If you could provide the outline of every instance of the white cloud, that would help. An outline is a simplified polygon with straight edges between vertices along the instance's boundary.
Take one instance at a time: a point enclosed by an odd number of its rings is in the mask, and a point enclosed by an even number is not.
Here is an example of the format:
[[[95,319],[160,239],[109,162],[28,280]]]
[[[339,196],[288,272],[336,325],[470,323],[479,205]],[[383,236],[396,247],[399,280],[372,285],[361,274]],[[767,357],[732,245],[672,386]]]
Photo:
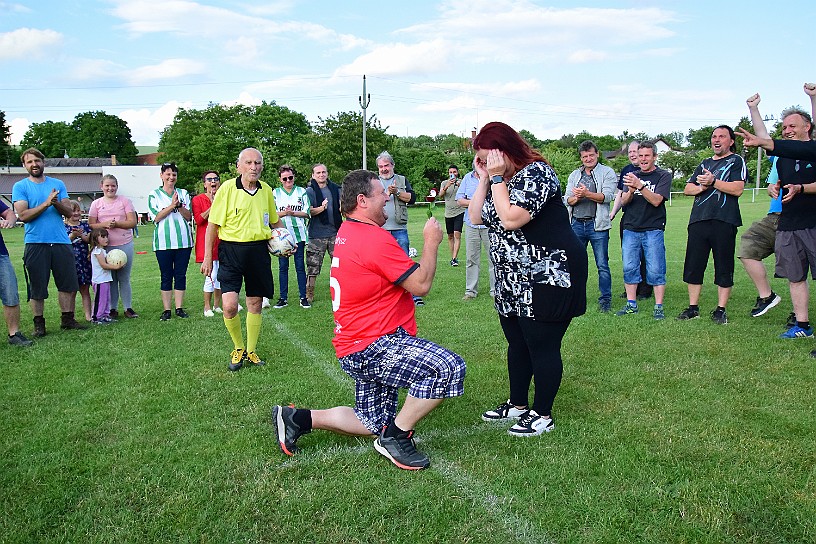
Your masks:
[[[25,5],[14,3],[0,2],[0,12],[9,13],[30,13],[33,11]]]
[[[219,103],[225,107],[230,107],[235,105],[256,106],[262,104],[262,99],[256,97],[246,91],[242,91],[236,99],[223,101]]]
[[[597,62],[605,60],[609,57],[608,53],[591,49],[580,49],[569,54],[567,60],[572,63],[578,63]]]
[[[417,111],[426,112],[445,112],[465,110],[474,110],[480,106],[483,102],[477,100],[470,96],[462,95],[445,101],[439,101],[421,105],[416,108]]]
[[[158,81],[176,79],[191,75],[199,75],[207,72],[207,67],[205,63],[196,60],[172,58],[164,60],[157,64],[144,66],[128,70],[121,75],[132,85],[136,85]]]
[[[63,35],[58,32],[47,29],[43,30],[27,28],[20,28],[10,32],[0,33],[0,61],[9,60],[23,60],[29,57],[38,58],[42,57],[45,53],[61,44],[63,40]]]
[[[122,65],[105,59],[78,59],[72,63],[71,68],[67,73],[66,77],[76,80],[83,81],[92,81],[96,82],[109,80],[118,78],[125,68]]]
[[[447,90],[466,93],[485,94],[492,96],[528,96],[532,93],[540,91],[541,87],[540,82],[535,79],[529,79],[518,81],[510,81],[502,83],[470,83],[448,82],[434,82],[423,84],[415,84],[411,86],[411,92],[430,92],[435,94],[442,90]]]
[[[449,45],[445,40],[438,39],[414,44],[399,43],[382,45],[369,52],[358,57],[351,63],[336,69],[334,76],[367,74],[384,76],[385,75],[424,74],[443,71],[449,67]]]
[[[31,123],[27,118],[14,118],[9,121],[8,124],[10,131],[10,145],[18,146],[29,127]]]
[[[179,108],[190,108],[194,105],[190,102],[184,102],[170,101],[155,110],[146,109],[124,110],[117,115],[126,121],[131,131],[132,138],[137,145],[158,145],[161,133],[167,126],[171,125]]]

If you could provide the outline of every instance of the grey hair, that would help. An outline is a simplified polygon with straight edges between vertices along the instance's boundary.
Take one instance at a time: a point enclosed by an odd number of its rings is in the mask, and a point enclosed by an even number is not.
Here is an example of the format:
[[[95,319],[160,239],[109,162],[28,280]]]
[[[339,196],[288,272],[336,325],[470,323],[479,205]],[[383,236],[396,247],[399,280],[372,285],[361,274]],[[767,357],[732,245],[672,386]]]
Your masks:
[[[786,109],[782,111],[781,116],[782,121],[789,116],[795,114],[799,115],[810,125],[810,129],[808,132],[808,136],[812,138],[816,137],[816,130],[814,130],[814,126],[813,121],[810,114],[798,107],[793,106]]]
[[[393,167],[395,164],[394,159],[390,153],[386,151],[382,151],[377,157],[375,162],[379,162],[380,160],[384,160],[388,161]]]

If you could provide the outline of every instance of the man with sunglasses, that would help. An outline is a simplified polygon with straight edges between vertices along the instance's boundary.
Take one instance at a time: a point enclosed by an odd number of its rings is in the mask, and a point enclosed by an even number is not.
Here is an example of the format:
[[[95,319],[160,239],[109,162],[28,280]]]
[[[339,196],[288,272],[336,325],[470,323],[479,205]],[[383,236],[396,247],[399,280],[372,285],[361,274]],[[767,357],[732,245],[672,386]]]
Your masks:
[[[196,263],[202,263],[204,258],[206,233],[210,209],[216,193],[220,185],[220,177],[217,171],[209,170],[202,174],[204,192],[196,196],[192,200],[193,217],[196,227],[196,238],[195,243]],[[222,313],[221,304],[221,287],[217,277],[219,265],[218,256],[218,239],[215,239],[213,251],[213,270],[211,275],[205,276],[203,288],[204,306],[204,316],[213,317],[216,312]]]

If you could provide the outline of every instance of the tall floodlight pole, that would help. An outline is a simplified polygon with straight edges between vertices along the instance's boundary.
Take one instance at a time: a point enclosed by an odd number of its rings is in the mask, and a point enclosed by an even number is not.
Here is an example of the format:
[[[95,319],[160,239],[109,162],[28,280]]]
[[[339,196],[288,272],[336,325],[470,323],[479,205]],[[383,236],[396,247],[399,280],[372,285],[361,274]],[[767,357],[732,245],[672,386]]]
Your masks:
[[[363,89],[362,94],[357,98],[363,111],[362,120],[363,124],[362,129],[362,167],[365,171],[367,168],[366,134],[367,126],[367,108],[370,103],[370,94],[366,94],[366,77],[364,74],[363,79]]]

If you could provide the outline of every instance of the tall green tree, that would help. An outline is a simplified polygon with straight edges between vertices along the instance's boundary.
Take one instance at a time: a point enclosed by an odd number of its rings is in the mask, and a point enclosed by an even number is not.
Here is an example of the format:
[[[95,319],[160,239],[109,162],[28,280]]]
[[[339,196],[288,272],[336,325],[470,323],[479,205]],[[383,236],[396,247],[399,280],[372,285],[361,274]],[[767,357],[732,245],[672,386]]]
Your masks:
[[[117,116],[100,111],[79,113],[71,123],[47,121],[40,123],[33,123],[23,137],[21,144],[23,148],[34,147],[40,150],[48,158],[61,157],[67,153],[71,157],[91,158],[116,156],[120,164],[134,164],[137,150],[132,138],[130,130],[126,122]]]
[[[162,132],[158,150],[162,154],[162,160],[175,162],[179,168],[179,185],[188,189],[195,188],[202,172],[211,169],[226,173],[235,173],[235,164],[240,151],[248,147],[254,147],[260,150],[264,156],[265,172],[262,178],[273,184],[277,178],[277,167],[285,163],[302,165],[299,169],[303,171],[302,147],[307,136],[310,132],[310,126],[304,115],[273,103],[264,102],[257,106],[209,104],[205,109],[180,109],[174,118],[173,123]],[[304,173],[297,174],[302,178]]]
[[[697,129],[689,129],[686,137],[690,150],[697,152],[710,148],[711,137],[714,127],[714,126],[707,125]]]
[[[6,124],[5,113],[4,111],[0,110],[0,161],[5,161],[7,166],[11,165],[10,127]]]
[[[115,155],[120,164],[134,164],[138,151],[132,137],[129,127],[126,122],[117,116],[100,111],[79,113],[71,124],[73,136],[73,141],[69,152],[71,156],[82,157],[110,157]]]
[[[363,119],[361,111],[345,111],[325,118],[318,117],[319,121],[314,125],[312,135],[305,141],[304,156],[310,164],[319,163],[326,164],[331,179],[339,184],[349,171],[362,168],[362,137]],[[396,138],[387,133],[375,115],[369,119],[366,131],[366,144],[367,166],[369,170],[376,171],[375,158],[381,151],[393,149]]]
[[[73,130],[69,124],[64,122],[45,121],[40,123],[32,123],[24,135],[21,141],[21,148],[26,149],[32,147],[37,148],[48,158],[64,157],[62,156],[67,153],[73,156],[71,148],[74,141],[74,134]]]

